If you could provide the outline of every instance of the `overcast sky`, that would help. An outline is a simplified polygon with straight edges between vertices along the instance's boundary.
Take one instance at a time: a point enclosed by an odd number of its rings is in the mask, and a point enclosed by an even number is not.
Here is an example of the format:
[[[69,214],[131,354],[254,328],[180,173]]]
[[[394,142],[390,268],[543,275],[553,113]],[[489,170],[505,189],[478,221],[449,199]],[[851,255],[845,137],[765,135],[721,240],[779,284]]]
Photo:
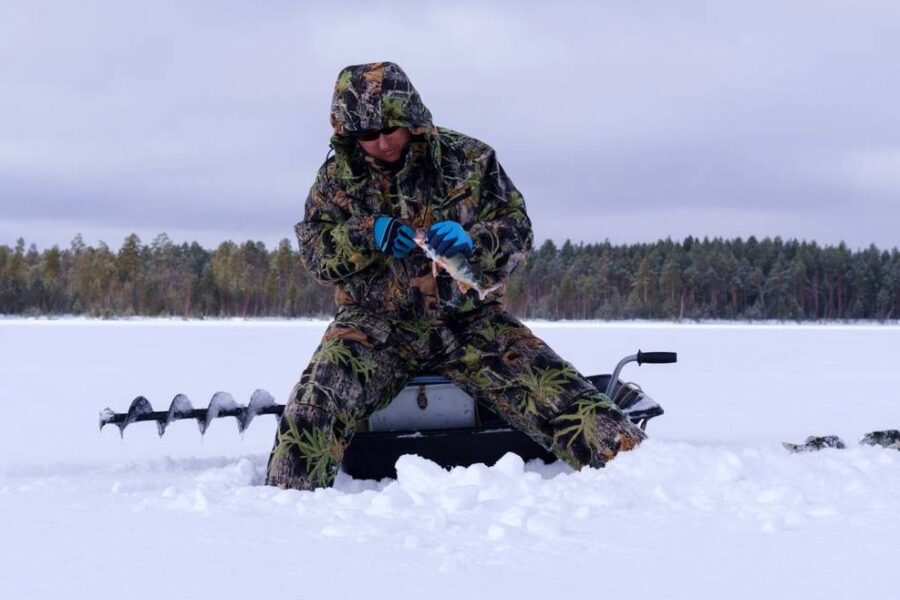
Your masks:
[[[77,232],[91,245],[103,240],[116,249],[131,231],[147,242],[162,231],[178,242],[196,240],[211,248],[226,239],[274,242],[292,235],[312,179],[328,150],[328,111],[335,76],[344,65],[392,59],[406,69],[438,123],[489,142],[525,197],[537,239],[628,242],[695,236],[776,236],[892,248],[900,244],[900,2],[805,0],[533,2],[346,2],[326,1],[52,2],[5,0],[0,5],[0,244],[12,244],[19,236],[42,247],[68,245]]]

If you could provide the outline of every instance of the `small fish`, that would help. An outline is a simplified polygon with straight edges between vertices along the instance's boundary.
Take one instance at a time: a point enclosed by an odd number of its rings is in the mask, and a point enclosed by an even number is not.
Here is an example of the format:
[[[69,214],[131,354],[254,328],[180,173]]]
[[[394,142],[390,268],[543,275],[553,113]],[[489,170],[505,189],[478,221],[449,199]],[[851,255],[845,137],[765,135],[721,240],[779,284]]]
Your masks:
[[[811,436],[806,439],[805,443],[801,444],[795,444],[784,442],[781,444],[788,450],[795,453],[817,451],[827,448],[844,449],[846,444],[837,436],[833,435],[827,435],[825,436]]]
[[[462,254],[458,254],[450,258],[439,255],[429,245],[426,240],[426,233],[424,229],[418,229],[415,234],[413,240],[423,251],[432,262],[433,275],[437,278],[438,268],[443,269],[455,280],[461,292],[465,293],[470,289],[475,289],[482,301],[492,292],[498,289],[501,283],[484,289],[475,279]]]

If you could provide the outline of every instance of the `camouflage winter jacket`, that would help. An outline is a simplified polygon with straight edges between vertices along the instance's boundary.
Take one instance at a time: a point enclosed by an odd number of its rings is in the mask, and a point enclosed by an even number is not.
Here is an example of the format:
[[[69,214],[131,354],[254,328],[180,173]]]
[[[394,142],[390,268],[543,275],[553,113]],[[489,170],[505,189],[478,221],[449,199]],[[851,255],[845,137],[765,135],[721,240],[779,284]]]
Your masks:
[[[333,155],[324,162],[307,198],[305,218],[295,226],[304,265],[319,282],[336,286],[336,300],[341,305],[356,305],[388,317],[405,320],[443,319],[501,299],[504,285],[481,302],[473,289],[464,295],[446,272],[433,277],[431,261],[417,248],[401,260],[377,250],[373,238],[373,220],[378,215],[394,216],[418,229],[446,219],[460,222],[474,240],[474,251],[468,261],[477,281],[486,287],[505,282],[512,271],[524,261],[532,243],[531,227],[522,197],[502,169],[492,148],[484,143],[453,131],[433,126],[430,113],[403,71],[396,64],[386,62],[346,67],[337,79],[331,110]],[[352,136],[356,132],[393,126],[409,127],[413,136],[402,161],[392,169],[364,153]]]

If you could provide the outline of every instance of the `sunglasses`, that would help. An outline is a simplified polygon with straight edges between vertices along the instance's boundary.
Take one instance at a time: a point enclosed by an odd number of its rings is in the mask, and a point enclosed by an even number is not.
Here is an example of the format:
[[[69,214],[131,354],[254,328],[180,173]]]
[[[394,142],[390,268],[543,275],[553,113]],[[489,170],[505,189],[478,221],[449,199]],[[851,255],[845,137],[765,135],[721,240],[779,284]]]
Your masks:
[[[400,128],[399,126],[391,126],[393,127],[388,127],[378,130],[371,130],[359,132],[355,134],[356,139],[362,141],[369,142],[377,140],[382,135],[390,135]]]

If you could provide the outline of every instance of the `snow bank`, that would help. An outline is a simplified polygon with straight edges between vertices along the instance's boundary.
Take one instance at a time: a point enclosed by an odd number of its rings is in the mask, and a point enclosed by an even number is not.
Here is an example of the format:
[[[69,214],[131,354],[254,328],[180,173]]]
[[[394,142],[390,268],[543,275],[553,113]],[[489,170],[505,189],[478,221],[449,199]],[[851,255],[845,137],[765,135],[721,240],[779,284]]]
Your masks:
[[[262,486],[265,456],[209,460],[165,460],[113,465],[82,472],[10,476],[0,487],[0,511],[20,518],[3,524],[3,540],[15,540],[15,561],[20,564],[54,564],[54,587],[35,573],[7,572],[7,597],[50,597],[66,581],[83,579],[85,587],[65,595],[71,598],[136,597],[208,597],[241,597],[282,592],[275,574],[285,568],[322,592],[341,582],[345,568],[375,587],[370,598],[418,598],[426,585],[429,598],[471,597],[500,584],[499,597],[531,597],[528,591],[548,586],[564,597],[597,589],[638,597],[684,597],[715,592],[733,598],[756,598],[757,594],[731,588],[726,573],[742,581],[754,578],[728,559],[736,551],[753,558],[774,551],[781,559],[774,572],[784,576],[763,586],[774,597],[818,589],[826,592],[875,591],[888,582],[899,528],[895,516],[900,508],[900,452],[865,446],[796,456],[774,449],[712,447],[650,440],[637,451],[619,457],[605,469],[574,472],[562,465],[528,464],[510,453],[492,467],[480,465],[446,471],[420,457],[406,456],[399,460],[397,481],[363,482],[341,476],[335,488],[313,492],[286,491]],[[835,558],[886,569],[878,580],[852,582],[819,571]],[[146,589],[141,587],[143,569],[167,571],[167,576]],[[85,573],[97,564],[109,566],[96,581],[87,581]],[[118,554],[125,542],[143,567]],[[495,583],[494,573],[515,573],[514,579]],[[202,547],[222,558],[211,566]],[[679,592],[668,589],[672,580],[682,582]],[[194,578],[194,569],[206,570],[207,577]],[[643,592],[632,586],[642,580]],[[852,554],[841,550],[855,544]]]

